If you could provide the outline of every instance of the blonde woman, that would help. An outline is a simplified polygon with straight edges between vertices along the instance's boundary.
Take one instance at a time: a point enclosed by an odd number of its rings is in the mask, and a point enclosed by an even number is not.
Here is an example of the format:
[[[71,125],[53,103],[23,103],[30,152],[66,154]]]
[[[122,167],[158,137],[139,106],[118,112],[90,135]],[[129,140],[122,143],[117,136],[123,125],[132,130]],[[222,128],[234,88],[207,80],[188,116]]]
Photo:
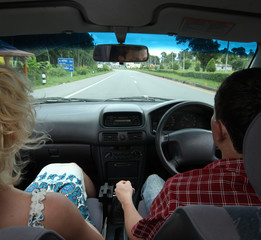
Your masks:
[[[17,162],[19,158],[19,151],[22,149],[34,149],[39,147],[44,144],[47,138],[44,134],[39,137],[39,134],[32,134],[35,126],[35,111],[33,106],[27,79],[21,76],[10,68],[0,66],[0,228],[4,228],[16,226],[22,226],[43,227],[47,229],[54,230],[67,240],[74,239],[103,239],[101,235],[98,231],[89,221],[87,207],[83,209],[87,195],[91,196],[96,193],[92,182],[79,166],[73,163],[60,166],[54,165],[64,172],[56,172],[60,176],[69,175],[59,180],[61,189],[55,188],[57,192],[67,190],[69,189],[62,186],[73,186],[79,190],[81,198],[77,198],[77,201],[70,201],[76,197],[74,196],[70,198],[70,192],[66,192],[65,196],[62,194],[54,192],[54,187],[57,182],[55,177],[47,178],[39,177],[45,173],[50,175],[55,168],[48,166],[42,170],[34,182],[24,191],[15,188],[14,186],[19,180],[22,169],[22,164]],[[85,216],[81,215],[85,210]],[[74,177],[67,177],[72,174]],[[88,188],[85,193],[85,186]]]

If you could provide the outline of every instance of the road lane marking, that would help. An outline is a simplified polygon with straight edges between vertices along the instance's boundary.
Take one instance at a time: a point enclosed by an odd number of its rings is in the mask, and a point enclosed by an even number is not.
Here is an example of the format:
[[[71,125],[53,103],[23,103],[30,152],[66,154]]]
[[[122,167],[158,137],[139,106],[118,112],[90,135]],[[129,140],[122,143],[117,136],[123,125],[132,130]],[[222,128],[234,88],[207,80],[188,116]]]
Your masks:
[[[82,92],[100,83],[104,81],[113,76],[116,76],[114,75],[116,74],[112,75],[101,80],[89,86],[75,92],[64,97],[65,98],[69,98]]]

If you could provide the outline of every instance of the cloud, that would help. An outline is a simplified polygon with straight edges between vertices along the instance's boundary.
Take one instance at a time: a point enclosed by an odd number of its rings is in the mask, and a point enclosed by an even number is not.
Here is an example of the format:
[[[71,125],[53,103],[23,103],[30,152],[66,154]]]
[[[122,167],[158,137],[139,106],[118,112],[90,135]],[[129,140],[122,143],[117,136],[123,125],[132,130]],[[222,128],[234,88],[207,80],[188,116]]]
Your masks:
[[[155,56],[161,57],[161,53],[163,52],[167,52],[165,53],[170,54],[172,52],[178,54],[180,50],[176,49],[175,50],[163,49],[149,49],[149,54]]]

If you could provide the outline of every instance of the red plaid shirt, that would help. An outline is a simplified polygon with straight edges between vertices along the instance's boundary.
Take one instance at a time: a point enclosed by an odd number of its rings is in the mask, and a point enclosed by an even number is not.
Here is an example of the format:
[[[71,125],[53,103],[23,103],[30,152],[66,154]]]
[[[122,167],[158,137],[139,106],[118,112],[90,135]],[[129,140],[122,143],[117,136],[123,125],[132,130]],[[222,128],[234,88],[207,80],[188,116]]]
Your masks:
[[[154,200],[151,206],[148,217],[141,220],[132,228],[133,235],[139,238],[152,239],[162,225],[178,206],[193,205],[200,204],[220,206],[229,205],[244,205],[249,206],[256,205],[261,206],[261,201],[255,192],[250,183],[245,172],[242,159],[223,159],[213,162],[202,169],[198,169],[175,175],[167,180],[162,190]]]

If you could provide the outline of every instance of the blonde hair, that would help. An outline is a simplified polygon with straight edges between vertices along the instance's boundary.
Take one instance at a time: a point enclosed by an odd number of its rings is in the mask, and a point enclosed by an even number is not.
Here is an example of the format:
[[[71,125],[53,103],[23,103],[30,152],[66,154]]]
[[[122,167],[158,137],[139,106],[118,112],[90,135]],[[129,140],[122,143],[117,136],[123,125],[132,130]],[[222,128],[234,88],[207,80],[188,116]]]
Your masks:
[[[42,134],[41,136],[33,134],[35,126],[35,110],[33,104],[33,99],[30,93],[31,91],[28,79],[9,68],[4,66],[0,66],[0,186],[12,185],[18,182],[24,164],[19,163],[20,157],[19,150],[35,149],[45,143],[46,135]]]

